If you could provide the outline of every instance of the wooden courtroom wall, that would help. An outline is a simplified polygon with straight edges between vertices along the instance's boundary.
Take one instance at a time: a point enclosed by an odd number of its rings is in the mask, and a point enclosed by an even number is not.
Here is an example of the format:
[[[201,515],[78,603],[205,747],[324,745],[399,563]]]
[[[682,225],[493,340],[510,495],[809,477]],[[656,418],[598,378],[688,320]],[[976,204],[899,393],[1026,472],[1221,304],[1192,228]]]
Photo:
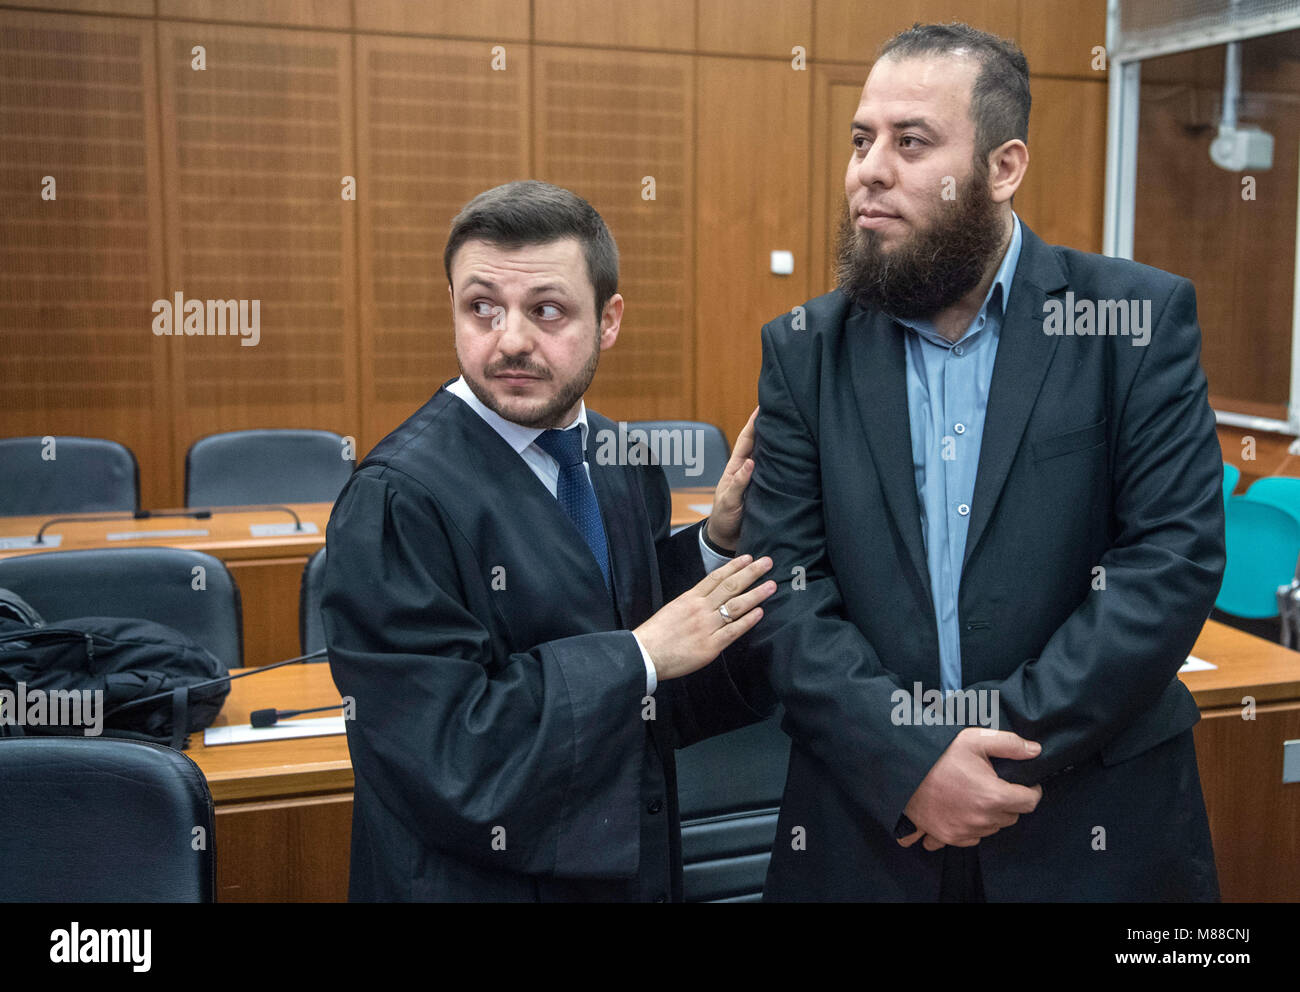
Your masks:
[[[1046,240],[1100,250],[1104,161],[1105,73],[1091,69],[1091,46],[1104,43],[1104,0],[903,0],[887,5],[850,0],[486,0],[470,4],[353,0],[29,0],[0,6],[0,361],[4,434],[84,434],[117,438],[138,454],[145,507],[181,504],[184,452],[199,435],[244,427],[320,427],[356,437],[363,453],[456,372],[441,254],[449,219],[476,192],[513,178],[538,177],[575,188],[605,215],[620,245],[627,310],[618,347],[603,356],[590,401],[613,418],[680,417],[716,421],[733,440],[756,400],[760,324],[830,287],[829,264],[849,149],[848,124],[877,45],[914,21],[961,19],[1020,40],[1034,73],[1030,172],[1015,207]],[[260,343],[246,348],[237,337],[156,337],[151,330],[153,300],[260,299]],[[769,274],[772,249],[794,252],[794,276]],[[56,198],[41,199],[43,176],[55,177]],[[356,178],[356,201],[341,197],[345,177]],[[195,46],[203,46],[205,69],[194,68]]]

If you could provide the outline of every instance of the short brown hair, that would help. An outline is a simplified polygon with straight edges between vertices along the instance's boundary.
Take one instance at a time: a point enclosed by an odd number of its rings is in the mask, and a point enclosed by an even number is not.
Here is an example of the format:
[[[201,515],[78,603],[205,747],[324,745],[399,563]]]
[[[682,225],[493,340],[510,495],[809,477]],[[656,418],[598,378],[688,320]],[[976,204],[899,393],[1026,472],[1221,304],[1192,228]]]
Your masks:
[[[450,285],[452,261],[460,248],[467,240],[482,240],[498,246],[512,248],[546,243],[569,237],[576,237],[583,247],[589,278],[595,290],[596,315],[599,320],[605,305],[617,291],[619,263],[617,246],[607,226],[596,210],[583,198],[564,188],[540,181],[524,180],[498,186],[475,196],[453,219],[444,252],[444,267]]]

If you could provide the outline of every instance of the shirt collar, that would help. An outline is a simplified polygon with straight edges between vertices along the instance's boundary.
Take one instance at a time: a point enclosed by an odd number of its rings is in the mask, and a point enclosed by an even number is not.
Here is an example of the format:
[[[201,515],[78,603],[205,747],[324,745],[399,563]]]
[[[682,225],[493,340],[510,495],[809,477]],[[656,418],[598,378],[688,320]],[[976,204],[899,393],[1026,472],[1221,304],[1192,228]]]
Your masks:
[[[542,429],[525,427],[505,419],[482,403],[461,376],[444,388],[462,400],[490,426],[520,455],[543,433]],[[584,453],[586,449],[588,425],[585,401],[580,400],[578,415],[564,429],[579,425]]]
[[[979,317],[988,314],[991,303],[993,312],[1000,316],[1004,314],[1022,247],[1021,221],[1013,211],[1013,234],[998,270],[972,326],[979,326]],[[948,347],[954,344],[937,333],[931,320],[906,320],[894,317],[897,322],[929,339]],[[962,338],[970,336],[969,330]]]

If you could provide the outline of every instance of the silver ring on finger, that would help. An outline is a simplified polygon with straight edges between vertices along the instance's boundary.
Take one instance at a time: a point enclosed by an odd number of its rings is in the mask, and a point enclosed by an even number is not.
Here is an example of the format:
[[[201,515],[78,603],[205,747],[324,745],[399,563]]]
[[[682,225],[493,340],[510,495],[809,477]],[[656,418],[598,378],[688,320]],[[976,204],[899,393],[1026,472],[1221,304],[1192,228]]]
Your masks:
[[[718,607],[718,611],[726,624],[732,622],[737,618],[730,614],[725,603],[723,603]]]

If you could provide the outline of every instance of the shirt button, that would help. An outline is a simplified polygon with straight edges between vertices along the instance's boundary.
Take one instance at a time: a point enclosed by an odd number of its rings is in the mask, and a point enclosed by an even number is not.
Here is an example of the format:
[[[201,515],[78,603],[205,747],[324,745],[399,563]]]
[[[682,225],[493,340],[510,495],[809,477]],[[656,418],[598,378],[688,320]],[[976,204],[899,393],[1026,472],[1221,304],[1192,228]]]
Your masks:
[[[967,516],[970,511],[969,505],[963,503],[958,506],[957,510],[958,514],[962,516]]]
[[[955,345],[952,350],[956,356],[961,357],[964,353],[964,348],[960,345]]]
[[[954,427],[955,434],[960,435],[964,434],[966,429],[965,425],[961,423],[957,423]]]
[[[662,799],[656,798],[648,802],[647,807],[648,814],[658,814],[662,809]]]

